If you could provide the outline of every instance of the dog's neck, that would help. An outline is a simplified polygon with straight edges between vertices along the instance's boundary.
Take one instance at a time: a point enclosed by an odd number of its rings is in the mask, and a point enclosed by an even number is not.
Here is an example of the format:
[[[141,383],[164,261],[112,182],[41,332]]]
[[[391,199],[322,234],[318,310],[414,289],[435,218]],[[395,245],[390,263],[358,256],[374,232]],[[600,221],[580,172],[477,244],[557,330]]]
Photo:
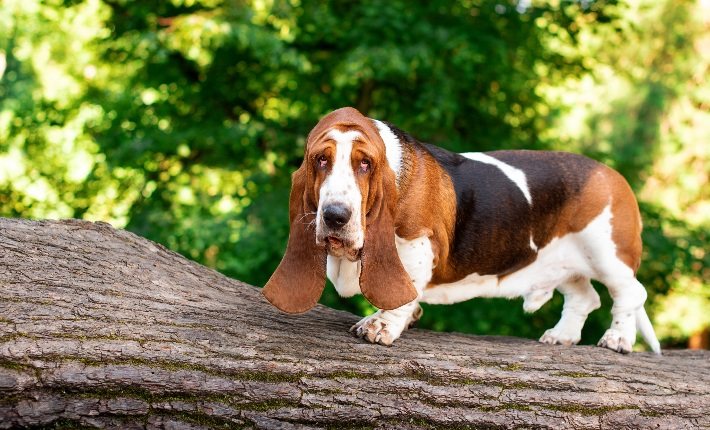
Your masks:
[[[415,147],[418,143],[415,139],[398,128],[387,122],[383,121],[375,121],[385,145],[387,154],[387,159],[390,166],[395,173],[397,188],[400,195],[408,189],[412,181],[412,174],[416,167],[415,162],[417,156]]]

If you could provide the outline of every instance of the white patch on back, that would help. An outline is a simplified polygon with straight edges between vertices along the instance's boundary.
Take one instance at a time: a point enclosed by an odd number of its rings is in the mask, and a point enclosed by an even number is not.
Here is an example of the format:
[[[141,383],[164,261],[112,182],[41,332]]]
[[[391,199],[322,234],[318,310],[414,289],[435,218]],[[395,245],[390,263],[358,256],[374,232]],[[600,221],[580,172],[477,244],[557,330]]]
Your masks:
[[[531,233],[530,239],[530,243],[529,245],[532,250],[537,252],[538,251],[538,247],[537,246],[534,242],[532,234]]]
[[[525,197],[530,205],[532,202],[532,198],[528,186],[525,173],[521,170],[490,156],[483,153],[472,152],[468,153],[462,153],[461,155],[469,159],[492,165],[498,168],[518,187]]]
[[[402,149],[401,142],[386,124],[378,120],[373,120],[385,145],[386,151],[386,157],[390,166],[395,173],[397,185],[399,186],[400,172],[402,161]]]
[[[582,230],[552,240],[538,252],[537,259],[529,265],[500,279],[494,275],[481,276],[474,273],[457,282],[431,286],[424,291],[422,302],[434,304],[449,304],[467,300],[476,297],[498,297],[513,298],[523,296],[537,302],[540,297],[551,297],[553,291],[556,287],[574,277],[597,279],[603,282],[610,277],[633,277],[633,271],[616,256],[616,246],[611,237],[611,210],[608,206]],[[542,303],[531,304],[527,308],[540,307]]]

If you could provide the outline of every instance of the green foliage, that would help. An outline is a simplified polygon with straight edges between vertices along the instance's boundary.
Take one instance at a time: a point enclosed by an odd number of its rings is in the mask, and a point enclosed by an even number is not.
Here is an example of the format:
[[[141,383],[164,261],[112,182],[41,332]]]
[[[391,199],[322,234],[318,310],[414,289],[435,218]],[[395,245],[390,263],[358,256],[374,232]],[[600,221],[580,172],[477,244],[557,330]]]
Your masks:
[[[288,234],[287,203],[291,172],[300,164],[306,134],[321,116],[335,108],[351,104],[371,116],[391,121],[419,138],[459,152],[505,148],[559,149],[584,153],[612,165],[626,176],[639,196],[644,217],[646,250],[639,278],[647,285],[656,325],[664,338],[678,342],[710,325],[710,298],[707,248],[710,206],[708,195],[710,122],[707,77],[710,61],[707,6],[687,1],[534,1],[525,9],[516,2],[479,0],[409,2],[172,0],[168,2],[116,0],[5,0],[0,11],[0,215],[39,218],[74,217],[107,221],[162,243],[187,256],[247,282],[263,285],[282,255]],[[429,306],[420,325],[434,329],[536,337],[557,321],[562,299],[558,296],[535,315],[523,315],[520,301],[478,299],[449,307]],[[609,298],[601,287],[605,307],[591,315],[582,340],[594,343],[608,324]],[[342,300],[329,287],[321,302],[363,314],[373,309],[362,299]]]

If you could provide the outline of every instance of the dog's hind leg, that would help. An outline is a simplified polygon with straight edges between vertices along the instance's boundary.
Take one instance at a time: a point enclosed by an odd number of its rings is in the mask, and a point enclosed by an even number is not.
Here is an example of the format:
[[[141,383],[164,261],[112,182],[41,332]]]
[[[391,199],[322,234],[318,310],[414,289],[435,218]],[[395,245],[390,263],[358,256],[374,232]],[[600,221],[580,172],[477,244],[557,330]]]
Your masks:
[[[540,339],[540,342],[551,344],[573,345],[578,343],[581,338],[581,331],[589,313],[599,308],[601,303],[599,296],[592,286],[589,278],[579,276],[573,278],[562,284],[557,289],[564,295],[564,302],[561,319],[553,328],[547,330]]]
[[[633,275],[611,277],[603,280],[614,302],[612,309],[612,324],[599,341],[597,345],[622,353],[630,353],[636,340],[637,326],[637,317],[646,315],[643,307],[647,294],[645,288]],[[647,316],[641,323],[648,323],[641,326],[647,331],[649,326],[652,337],[649,343],[656,353],[660,353],[660,349]],[[648,336],[647,332],[643,335]]]

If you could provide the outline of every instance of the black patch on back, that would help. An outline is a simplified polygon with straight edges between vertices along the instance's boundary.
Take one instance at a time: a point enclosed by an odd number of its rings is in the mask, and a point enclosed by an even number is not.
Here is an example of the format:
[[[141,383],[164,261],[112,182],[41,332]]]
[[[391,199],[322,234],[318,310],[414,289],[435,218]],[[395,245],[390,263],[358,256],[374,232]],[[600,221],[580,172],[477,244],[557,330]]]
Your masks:
[[[453,183],[457,199],[456,222],[450,257],[454,268],[463,275],[470,273],[503,275],[514,271],[534,261],[536,254],[529,246],[530,233],[532,229],[531,207],[521,190],[496,166],[473,160],[428,144],[423,144],[424,148],[434,157],[450,176]]]
[[[522,150],[496,151],[487,154],[523,171],[526,176],[533,203],[531,217],[535,221],[534,240],[538,247],[542,247],[552,239],[549,234],[557,222],[560,209],[572,199],[580,195],[592,171],[601,165],[597,162],[581,155],[562,152]]]

